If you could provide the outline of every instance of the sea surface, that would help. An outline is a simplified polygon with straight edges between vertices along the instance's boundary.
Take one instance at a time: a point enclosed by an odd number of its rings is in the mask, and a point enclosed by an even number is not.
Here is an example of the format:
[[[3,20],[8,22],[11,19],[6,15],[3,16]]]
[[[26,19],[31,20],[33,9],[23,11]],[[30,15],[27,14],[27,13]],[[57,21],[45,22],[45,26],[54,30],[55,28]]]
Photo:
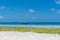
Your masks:
[[[0,22],[0,27],[34,27],[47,28],[60,28],[60,22]]]

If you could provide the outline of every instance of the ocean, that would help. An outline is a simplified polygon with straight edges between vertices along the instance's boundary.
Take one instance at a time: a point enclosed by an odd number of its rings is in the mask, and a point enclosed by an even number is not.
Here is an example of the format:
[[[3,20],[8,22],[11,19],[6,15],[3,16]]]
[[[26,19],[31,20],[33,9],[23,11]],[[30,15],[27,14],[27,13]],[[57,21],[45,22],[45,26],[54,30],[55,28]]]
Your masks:
[[[60,22],[0,22],[0,27],[34,27],[47,28],[60,28]]]

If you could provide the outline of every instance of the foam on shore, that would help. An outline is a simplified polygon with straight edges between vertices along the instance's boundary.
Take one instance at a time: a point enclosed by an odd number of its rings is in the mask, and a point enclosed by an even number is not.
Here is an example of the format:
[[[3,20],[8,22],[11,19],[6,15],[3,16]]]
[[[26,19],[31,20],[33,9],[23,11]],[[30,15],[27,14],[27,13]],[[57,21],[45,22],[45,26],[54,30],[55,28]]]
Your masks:
[[[11,32],[6,31],[8,32],[3,31],[1,32],[0,33],[0,40],[60,40],[60,35],[56,34],[42,34],[41,32],[41,34],[30,32],[17,32],[9,31]]]

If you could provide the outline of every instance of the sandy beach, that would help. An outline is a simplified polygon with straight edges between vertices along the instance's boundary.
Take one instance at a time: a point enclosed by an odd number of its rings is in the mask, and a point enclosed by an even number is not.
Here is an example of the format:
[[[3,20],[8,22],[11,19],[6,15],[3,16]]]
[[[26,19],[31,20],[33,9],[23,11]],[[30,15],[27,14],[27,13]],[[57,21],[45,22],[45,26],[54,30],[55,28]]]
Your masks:
[[[41,34],[30,32],[20,32],[8,31],[0,31],[0,40],[60,40],[60,35],[56,34],[47,34],[41,33]]]

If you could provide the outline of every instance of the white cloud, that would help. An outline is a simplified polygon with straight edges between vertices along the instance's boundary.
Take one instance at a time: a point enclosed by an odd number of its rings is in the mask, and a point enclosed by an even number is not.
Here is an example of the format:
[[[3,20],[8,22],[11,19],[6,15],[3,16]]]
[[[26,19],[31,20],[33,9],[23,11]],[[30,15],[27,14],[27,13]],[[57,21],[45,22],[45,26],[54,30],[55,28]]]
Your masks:
[[[55,3],[59,5],[60,5],[60,0],[55,0]]]
[[[5,18],[2,16],[0,16],[0,18]]]
[[[6,8],[5,6],[1,6],[0,9],[1,10],[7,9]]]
[[[28,16],[28,14],[24,15],[27,16]]]
[[[36,19],[36,17],[34,16],[31,18]]]
[[[55,11],[55,8],[52,8],[49,10],[54,11]]]
[[[3,9],[7,7],[3,6],[0,8],[4,8]]]
[[[60,14],[60,10],[55,10],[57,11],[55,12]]]
[[[30,14],[31,13],[34,13],[36,11],[32,9],[29,9]]]
[[[55,13],[59,13],[60,15],[60,9],[57,9],[51,8],[51,11]]]

